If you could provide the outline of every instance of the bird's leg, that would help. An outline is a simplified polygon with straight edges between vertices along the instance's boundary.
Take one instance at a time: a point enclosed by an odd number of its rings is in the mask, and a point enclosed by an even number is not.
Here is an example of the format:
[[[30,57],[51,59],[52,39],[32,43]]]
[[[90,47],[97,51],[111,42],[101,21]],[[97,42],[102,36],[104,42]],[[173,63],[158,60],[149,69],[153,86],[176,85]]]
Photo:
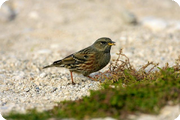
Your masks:
[[[75,85],[74,81],[73,80],[73,76],[71,70],[70,72],[71,76],[72,84]]]

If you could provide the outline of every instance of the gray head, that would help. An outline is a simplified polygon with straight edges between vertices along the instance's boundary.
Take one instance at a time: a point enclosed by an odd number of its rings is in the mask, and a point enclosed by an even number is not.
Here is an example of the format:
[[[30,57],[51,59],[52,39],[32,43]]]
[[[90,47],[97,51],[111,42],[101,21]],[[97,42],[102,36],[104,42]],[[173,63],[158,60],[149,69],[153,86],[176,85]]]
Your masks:
[[[116,42],[113,42],[110,38],[104,37],[98,39],[93,43],[92,47],[93,47],[99,51],[104,51],[106,53],[110,52],[111,46],[116,44],[114,43]]]

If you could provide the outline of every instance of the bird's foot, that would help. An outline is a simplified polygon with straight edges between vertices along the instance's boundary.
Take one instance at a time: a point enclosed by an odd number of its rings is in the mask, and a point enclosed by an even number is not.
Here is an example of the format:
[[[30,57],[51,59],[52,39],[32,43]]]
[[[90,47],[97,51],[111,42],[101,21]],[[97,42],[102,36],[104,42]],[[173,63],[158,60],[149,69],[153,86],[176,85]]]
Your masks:
[[[75,85],[76,85],[76,83],[72,82],[73,83],[69,83],[66,85],[72,85],[70,84]]]

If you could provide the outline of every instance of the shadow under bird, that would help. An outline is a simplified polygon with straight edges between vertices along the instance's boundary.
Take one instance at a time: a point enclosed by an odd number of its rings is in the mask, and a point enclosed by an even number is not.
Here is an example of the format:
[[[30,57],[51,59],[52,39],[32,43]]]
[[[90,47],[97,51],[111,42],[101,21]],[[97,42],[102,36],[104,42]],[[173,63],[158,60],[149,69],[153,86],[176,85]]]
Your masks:
[[[90,78],[92,78],[88,75],[94,72],[98,71],[105,67],[109,62],[111,57],[110,52],[112,44],[113,45],[115,45],[115,41],[114,43],[110,38],[104,37],[97,39],[92,45],[79,51],[72,54],[60,60],[58,60],[54,62],[50,65],[43,67],[44,70],[44,68],[55,67],[64,67],[68,69],[69,69],[71,76],[72,84],[75,84],[73,80],[73,77],[72,72],[83,74],[83,75],[88,77]]]

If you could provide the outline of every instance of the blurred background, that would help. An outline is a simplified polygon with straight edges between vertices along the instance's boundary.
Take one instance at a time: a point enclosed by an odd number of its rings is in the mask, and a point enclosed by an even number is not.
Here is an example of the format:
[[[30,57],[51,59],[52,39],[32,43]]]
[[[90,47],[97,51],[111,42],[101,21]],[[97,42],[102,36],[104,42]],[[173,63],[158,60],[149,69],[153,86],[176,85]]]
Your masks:
[[[180,8],[177,3],[170,0],[133,0],[135,1],[129,0],[86,0],[50,0],[52,1],[44,0],[10,0],[3,4],[0,10],[0,47],[1,53],[7,56],[10,54],[16,55],[20,57],[27,57],[28,60],[31,55],[37,56],[42,59],[46,56],[48,60],[52,57],[52,59],[58,59],[78,50],[79,50],[93,43],[97,39],[101,37],[109,37],[117,43],[116,47],[112,49],[112,54],[118,52],[121,47],[125,53],[128,55],[135,64],[139,64],[141,62],[147,62],[148,60],[158,62],[169,62],[177,58],[179,50],[179,42],[180,34],[178,34],[180,30]],[[44,54],[42,56],[38,54]]]

